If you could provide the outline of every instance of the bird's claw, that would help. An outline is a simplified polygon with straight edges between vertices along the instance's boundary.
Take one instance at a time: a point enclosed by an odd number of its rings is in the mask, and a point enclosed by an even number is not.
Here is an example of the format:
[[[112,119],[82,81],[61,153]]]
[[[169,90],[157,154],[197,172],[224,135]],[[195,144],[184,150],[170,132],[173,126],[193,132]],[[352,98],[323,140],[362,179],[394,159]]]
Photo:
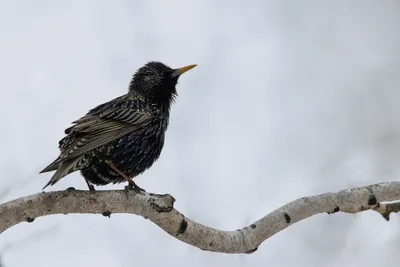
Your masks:
[[[127,199],[128,197],[128,195],[129,191],[133,190],[136,193],[141,193],[146,192],[145,190],[133,183],[129,183],[126,187],[125,185],[125,191],[124,189]]]

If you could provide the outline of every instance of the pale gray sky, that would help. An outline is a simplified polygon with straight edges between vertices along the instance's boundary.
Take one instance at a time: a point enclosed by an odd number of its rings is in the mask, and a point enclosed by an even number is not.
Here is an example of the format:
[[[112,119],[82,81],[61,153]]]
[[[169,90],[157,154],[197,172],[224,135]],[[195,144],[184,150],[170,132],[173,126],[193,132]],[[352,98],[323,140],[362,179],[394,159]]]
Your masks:
[[[0,191],[11,187],[11,192],[0,201],[39,192],[52,174],[37,174],[58,155],[57,146],[65,128],[96,105],[125,93],[133,72],[149,60],[159,60],[173,67],[197,63],[198,67],[183,76],[178,86],[179,97],[173,107],[164,149],[158,162],[135,181],[150,192],[170,193],[177,199],[176,207],[190,218],[206,225],[227,230],[240,228],[287,202],[303,196],[384,181],[397,180],[400,172],[400,52],[400,5],[398,1],[246,1],[116,1],[27,1],[1,0],[0,5],[0,86],[1,90],[2,152],[0,156]],[[38,219],[32,224],[19,224],[1,235],[0,247],[6,267],[25,266],[119,266],[241,266],[365,266],[398,266],[400,223],[396,214],[388,224],[375,213],[368,212],[358,215],[320,215],[297,224],[276,235],[261,245],[256,253],[249,255],[225,255],[200,251],[169,236],[156,226],[140,217],[129,215],[112,215],[111,219],[90,215],[51,216]],[[70,186],[86,189],[83,179],[76,173],[65,178],[48,190],[61,190]],[[18,241],[29,235],[35,235],[31,242]],[[11,242],[19,245],[11,249],[3,249]]]

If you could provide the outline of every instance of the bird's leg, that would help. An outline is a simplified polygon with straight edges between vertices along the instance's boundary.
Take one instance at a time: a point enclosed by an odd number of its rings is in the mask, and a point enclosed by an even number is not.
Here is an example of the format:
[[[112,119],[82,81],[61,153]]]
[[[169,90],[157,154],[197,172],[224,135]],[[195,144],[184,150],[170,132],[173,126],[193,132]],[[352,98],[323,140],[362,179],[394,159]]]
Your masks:
[[[125,188],[126,193],[130,190],[134,190],[137,192],[145,192],[145,190],[138,186],[134,181],[121,171],[110,161],[106,161],[106,162],[110,167],[124,178],[128,183],[128,184]]]
[[[85,177],[84,179],[89,189],[89,191],[95,192],[96,191],[93,185],[89,183],[89,182]]]

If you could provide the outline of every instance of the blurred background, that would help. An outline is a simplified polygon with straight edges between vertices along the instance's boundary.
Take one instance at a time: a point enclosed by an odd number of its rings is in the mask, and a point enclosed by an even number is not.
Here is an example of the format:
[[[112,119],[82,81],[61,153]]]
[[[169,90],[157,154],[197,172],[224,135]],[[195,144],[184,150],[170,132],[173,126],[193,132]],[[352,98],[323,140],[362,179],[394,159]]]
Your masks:
[[[178,86],[179,97],[173,107],[164,149],[160,158],[153,167],[134,181],[149,192],[170,193],[177,199],[176,208],[198,223],[225,230],[233,230],[249,224],[282,205],[299,197],[397,179],[400,171],[400,52],[400,1],[246,1],[135,1],[119,0],[21,1],[1,0],[0,5],[0,119],[2,123],[0,165],[0,202],[39,192],[53,173],[37,174],[58,156],[58,141],[72,121],[83,115],[92,107],[125,93],[133,72],[150,60],[162,61],[174,68],[197,63],[197,67],[183,76]],[[397,254],[400,248],[400,215],[393,215],[389,224],[373,211],[356,215],[338,214],[331,216],[322,214],[303,221],[277,234],[262,244],[256,253],[249,255],[227,255],[200,251],[171,237],[149,221],[134,215],[112,215],[111,219],[92,215],[58,215],[40,218],[31,224],[21,223],[0,235],[0,255],[4,267],[27,266],[138,266],[288,266],[398,266]],[[71,186],[87,189],[79,173],[74,173],[47,190],[62,190]],[[118,184],[97,189],[123,188]]]

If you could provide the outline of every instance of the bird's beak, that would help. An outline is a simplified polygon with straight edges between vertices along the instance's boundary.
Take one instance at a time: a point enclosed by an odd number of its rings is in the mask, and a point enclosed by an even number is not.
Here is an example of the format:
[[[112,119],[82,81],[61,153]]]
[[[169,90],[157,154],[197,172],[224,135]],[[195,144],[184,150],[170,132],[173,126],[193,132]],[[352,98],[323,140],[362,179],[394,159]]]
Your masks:
[[[179,76],[184,73],[197,66],[197,64],[192,64],[194,65],[190,65],[177,69],[171,74],[173,78],[174,77]]]

